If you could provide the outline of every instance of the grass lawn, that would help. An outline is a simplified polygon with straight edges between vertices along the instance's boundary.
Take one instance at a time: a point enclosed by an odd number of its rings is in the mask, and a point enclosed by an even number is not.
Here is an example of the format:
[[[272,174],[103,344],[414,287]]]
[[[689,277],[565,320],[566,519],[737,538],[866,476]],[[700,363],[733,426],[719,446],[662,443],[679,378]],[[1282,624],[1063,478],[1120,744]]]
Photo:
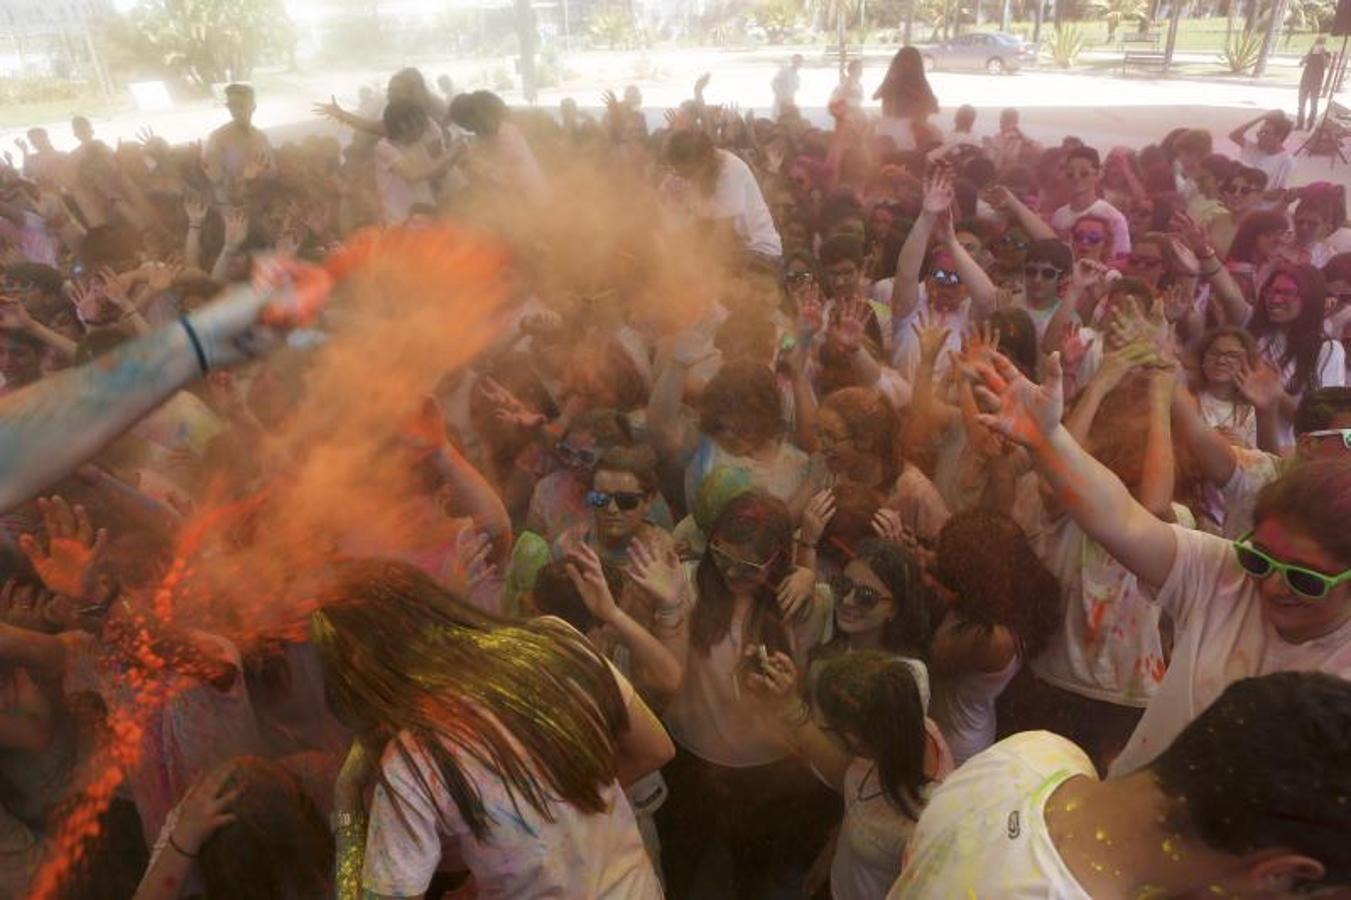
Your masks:
[[[1217,54],[1224,48],[1226,36],[1226,20],[1222,18],[1184,19],[1180,21],[1176,45],[1177,52],[1212,52]],[[1118,28],[1112,43],[1107,42],[1107,23],[1103,21],[1081,21],[1069,23],[1078,29],[1084,38],[1085,49],[1116,49],[1123,35],[1137,31],[1139,27],[1134,23],[1124,23]],[[1316,36],[1313,32],[1299,32],[1294,34],[1286,33],[1278,37],[1275,54],[1301,56],[1309,50]],[[1013,22],[1011,31],[1029,38],[1033,32],[1032,22]],[[1161,47],[1166,38],[1169,22],[1165,19],[1156,23],[1150,30],[1159,34]],[[1054,33],[1054,26],[1047,20],[1042,27],[1042,41],[1047,42]],[[1236,30],[1242,30],[1242,18],[1236,21]]]

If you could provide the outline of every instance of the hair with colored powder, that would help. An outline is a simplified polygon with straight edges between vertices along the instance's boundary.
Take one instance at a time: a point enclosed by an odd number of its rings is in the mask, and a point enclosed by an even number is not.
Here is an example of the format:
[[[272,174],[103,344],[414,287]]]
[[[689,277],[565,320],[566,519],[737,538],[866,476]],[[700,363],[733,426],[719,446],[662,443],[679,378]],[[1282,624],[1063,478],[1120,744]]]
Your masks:
[[[930,780],[924,773],[926,738],[923,701],[911,663],[887,653],[875,651],[860,651],[835,658],[823,664],[816,684],[815,699],[828,725],[836,730],[857,737],[874,760],[882,791],[893,806],[913,820],[917,820],[922,804],[920,789]]]
[[[588,814],[606,809],[603,791],[617,775],[616,740],[628,727],[627,713],[615,678],[598,652],[573,628],[545,619],[517,623],[471,607],[413,566],[383,559],[342,563],[311,619],[312,638],[322,662],[330,707],[350,728],[387,741],[406,734],[392,745],[417,777],[426,796],[435,799],[435,790],[421,775],[409,745],[429,757],[465,823],[479,840],[488,839],[493,825],[480,793],[462,768],[465,755],[495,770],[512,795],[551,819],[550,803],[565,802]],[[404,800],[382,774],[381,780],[399,810]]]

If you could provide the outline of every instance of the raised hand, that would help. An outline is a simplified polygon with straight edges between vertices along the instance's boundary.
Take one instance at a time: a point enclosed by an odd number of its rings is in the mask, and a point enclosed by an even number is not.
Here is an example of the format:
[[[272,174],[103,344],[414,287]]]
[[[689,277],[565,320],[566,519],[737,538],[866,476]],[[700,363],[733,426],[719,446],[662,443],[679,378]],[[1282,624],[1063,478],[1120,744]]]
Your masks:
[[[601,101],[603,105],[612,112],[621,106],[621,102],[613,90],[608,89],[602,93]]]
[[[235,821],[236,816],[229,810],[243,791],[242,786],[233,786],[234,766],[228,762],[200,779],[184,796],[178,805],[176,823],[169,837],[173,846],[188,854],[195,855],[216,830]]]
[[[496,406],[495,417],[499,422],[521,428],[535,428],[544,423],[546,416],[532,411],[509,391],[489,376],[485,376],[478,381],[478,388],[488,400]]]
[[[91,585],[92,567],[107,547],[107,529],[94,530],[84,506],[71,506],[63,497],[55,496],[49,499],[38,498],[37,505],[43,519],[48,542],[45,549],[34,536],[26,534],[19,537],[20,547],[45,585],[55,592],[72,597],[84,596]]]
[[[991,323],[987,321],[971,327],[963,337],[963,356],[968,365],[984,362],[988,363],[999,350],[1000,336]]]
[[[599,622],[609,623],[619,615],[619,608],[605,579],[601,562],[594,550],[584,543],[579,542],[570,549],[564,568],[569,579],[577,590],[586,608]]]
[[[1089,342],[1085,339],[1080,324],[1070,322],[1065,325],[1061,336],[1060,351],[1062,367],[1066,372],[1077,373],[1083,360],[1087,354],[1089,347]]]
[[[464,580],[467,591],[472,592],[477,588],[495,579],[497,575],[496,566],[489,561],[493,548],[491,539],[487,534],[469,527],[460,530],[455,537],[454,550],[457,570]]]
[[[935,215],[940,215],[950,210],[955,200],[955,195],[953,185],[953,176],[950,167],[943,166],[935,168],[926,179],[924,186],[923,205],[923,211]]]
[[[1180,282],[1171,285],[1164,289],[1161,294],[1162,309],[1165,320],[1170,323],[1176,323],[1182,320],[1192,310],[1192,296],[1186,285]]]
[[[1131,371],[1155,362],[1158,358],[1150,344],[1142,341],[1138,341],[1126,345],[1105,354],[1101,364],[1093,377],[1108,392],[1116,388]]]
[[[823,490],[816,493],[809,501],[803,511],[800,526],[802,542],[813,547],[819,543],[827,526],[836,513],[836,500],[832,490]]]
[[[803,614],[810,606],[815,593],[816,575],[811,569],[798,567],[782,580],[775,591],[779,606],[785,620],[791,621]]]
[[[249,224],[247,214],[242,208],[230,208],[224,214],[224,239],[226,246],[232,249],[236,249],[242,246],[247,237]]]
[[[696,97],[701,96],[711,79],[711,73],[705,72],[697,79],[694,85],[694,93]]]
[[[1170,219],[1170,226],[1181,240],[1190,248],[1197,257],[1208,256],[1214,252],[1207,232],[1185,211],[1177,210]]]
[[[977,364],[976,369],[983,382],[975,387],[976,395],[990,412],[978,414],[977,421],[1026,447],[1050,436],[1060,424],[1064,408],[1061,363],[1058,352],[1047,357],[1043,383],[1039,385],[1029,380],[1003,355],[995,353],[990,363]]]
[[[1264,359],[1260,359],[1255,366],[1250,366],[1245,362],[1234,372],[1234,380],[1243,396],[1256,408],[1264,411],[1274,409],[1285,393],[1280,373]]]
[[[86,325],[99,325],[105,321],[108,302],[105,294],[106,286],[100,279],[91,279],[83,283],[75,282],[70,285],[69,294],[79,320]]]
[[[824,326],[824,307],[819,288],[814,282],[802,288],[798,298],[798,311],[797,322],[799,335],[809,338],[819,333]]]
[[[871,312],[866,302],[861,300],[853,300],[841,305],[833,321],[828,335],[832,344],[843,353],[851,354],[859,350],[862,345],[866,332],[866,324],[871,316]]]
[[[982,193],[982,199],[993,208],[1002,211],[1010,208],[1014,199],[1012,192],[1005,186],[998,184],[994,184],[985,189]]]
[[[209,208],[206,200],[197,193],[191,192],[185,194],[184,207],[190,226],[201,226],[204,222]]]
[[[629,565],[628,574],[632,582],[654,599],[659,607],[669,608],[679,605],[686,582],[679,558],[672,548],[663,552],[641,540],[635,538],[629,546],[628,555]]]
[[[320,102],[313,104],[312,111],[317,115],[323,117],[341,121],[344,112],[336,100],[336,96],[331,94],[330,101],[326,103]]]
[[[924,310],[919,313],[915,323],[911,326],[918,342],[921,360],[925,363],[932,364],[938,359],[951,334],[951,329],[943,324],[943,318]]]

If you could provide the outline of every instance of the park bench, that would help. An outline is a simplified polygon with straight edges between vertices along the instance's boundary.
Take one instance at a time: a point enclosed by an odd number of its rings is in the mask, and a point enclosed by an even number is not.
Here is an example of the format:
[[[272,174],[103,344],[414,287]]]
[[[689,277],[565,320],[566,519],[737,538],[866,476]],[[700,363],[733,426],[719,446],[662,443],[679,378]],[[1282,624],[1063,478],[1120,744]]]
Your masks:
[[[1119,38],[1119,43],[1124,50],[1127,45],[1147,45],[1156,50],[1160,39],[1160,33],[1151,31],[1149,32],[1122,32]]]
[[[1128,68],[1148,69],[1162,73],[1165,67],[1166,55],[1156,50],[1144,51],[1127,51],[1123,52],[1122,65],[1123,76]]]

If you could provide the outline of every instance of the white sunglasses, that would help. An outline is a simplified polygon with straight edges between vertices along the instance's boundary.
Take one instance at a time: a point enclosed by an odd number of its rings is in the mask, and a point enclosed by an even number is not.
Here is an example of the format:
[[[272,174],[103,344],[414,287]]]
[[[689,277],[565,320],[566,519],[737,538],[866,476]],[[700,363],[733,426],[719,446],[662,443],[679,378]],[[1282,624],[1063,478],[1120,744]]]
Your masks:
[[[1325,437],[1337,435],[1341,437],[1344,447],[1351,452],[1351,428],[1334,428],[1314,431],[1305,433],[1303,437],[1316,438]]]

